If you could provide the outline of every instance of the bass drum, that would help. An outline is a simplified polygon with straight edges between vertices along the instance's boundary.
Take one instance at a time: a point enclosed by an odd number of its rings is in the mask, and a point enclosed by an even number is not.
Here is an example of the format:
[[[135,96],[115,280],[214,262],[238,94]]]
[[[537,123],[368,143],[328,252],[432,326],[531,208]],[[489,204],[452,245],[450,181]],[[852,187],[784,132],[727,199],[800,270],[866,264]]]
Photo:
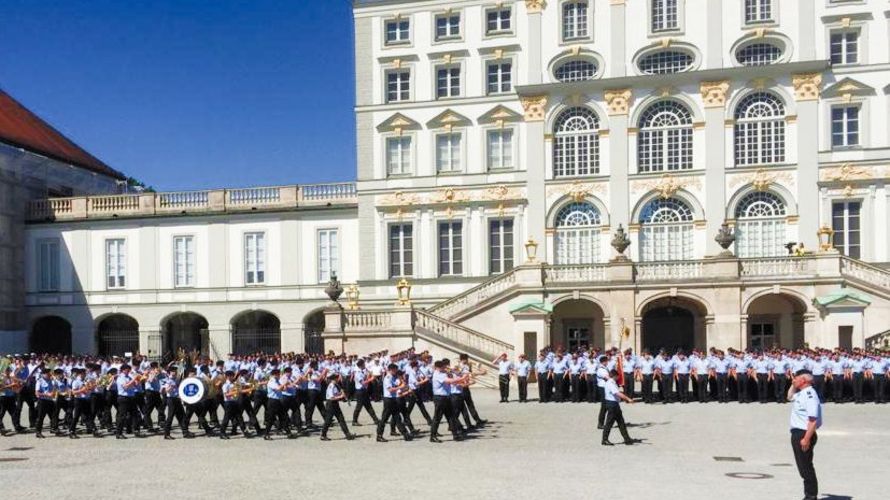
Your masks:
[[[205,380],[197,377],[190,377],[183,380],[182,381],[179,386],[179,394],[182,402],[188,404],[196,404],[201,402],[209,393],[209,389]]]

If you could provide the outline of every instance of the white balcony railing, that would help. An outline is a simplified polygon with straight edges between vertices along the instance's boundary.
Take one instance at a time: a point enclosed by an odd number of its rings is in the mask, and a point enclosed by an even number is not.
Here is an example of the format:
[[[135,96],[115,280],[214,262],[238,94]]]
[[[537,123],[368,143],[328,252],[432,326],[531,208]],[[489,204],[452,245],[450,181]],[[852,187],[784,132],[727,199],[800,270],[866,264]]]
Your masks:
[[[300,186],[300,201],[313,202],[324,202],[340,200],[353,199],[356,197],[356,187],[354,183],[334,183],[330,184],[322,184],[304,185]]]
[[[108,196],[94,196],[88,198],[88,211],[98,214],[107,213],[114,213],[119,214],[139,211],[139,195],[112,195]]]
[[[392,311],[351,311],[344,315],[344,323],[345,331],[349,332],[354,331],[386,331],[392,326]]]
[[[740,260],[740,275],[743,277],[773,277],[803,275],[810,275],[816,272],[814,259],[794,257],[780,257],[778,258],[752,259],[744,259]]]
[[[201,191],[168,192],[158,193],[156,197],[157,207],[163,210],[188,209],[201,209],[209,207],[209,191],[205,190]]]
[[[478,352],[488,359],[493,359],[501,353],[513,351],[513,345],[452,322],[425,311],[417,310],[415,314],[415,326],[424,330],[429,334],[438,336],[452,343]]]
[[[548,284],[553,283],[579,283],[602,282],[607,281],[607,276],[606,272],[608,267],[606,264],[588,264],[584,265],[567,265],[553,266],[545,268],[545,279]]]
[[[516,284],[516,277],[515,270],[512,270],[495,277],[448,300],[435,305],[428,311],[442,318],[450,319],[478,304],[512,287]]]
[[[681,280],[702,278],[703,274],[703,262],[664,262],[662,263],[646,263],[636,265],[636,281]]]
[[[890,271],[844,257],[841,260],[841,272],[846,277],[850,277],[885,290],[890,290]]]
[[[254,206],[273,205],[278,203],[281,198],[280,187],[258,187],[256,188],[248,188],[228,190],[227,193],[228,197],[227,201],[229,205],[235,206],[244,205]]]

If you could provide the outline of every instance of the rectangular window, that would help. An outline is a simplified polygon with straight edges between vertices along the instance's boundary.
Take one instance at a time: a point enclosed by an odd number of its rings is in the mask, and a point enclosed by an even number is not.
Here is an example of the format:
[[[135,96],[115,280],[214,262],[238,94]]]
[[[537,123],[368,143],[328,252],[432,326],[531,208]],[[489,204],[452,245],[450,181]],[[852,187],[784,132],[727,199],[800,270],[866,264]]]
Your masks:
[[[759,350],[763,350],[774,349],[776,340],[775,335],[775,325],[771,323],[764,323],[756,322],[750,324],[750,332],[749,347]]]
[[[511,32],[512,30],[512,10],[508,7],[495,9],[486,11],[486,34],[493,35]]]
[[[125,288],[126,284],[126,247],[124,239],[110,239],[106,241],[106,279],[107,288],[114,289]]]
[[[513,229],[513,219],[499,219],[497,220],[491,220],[489,226],[489,234],[490,264],[489,268],[490,274],[500,274],[508,271],[512,269],[514,260]]]
[[[38,282],[38,290],[41,292],[47,292],[58,291],[60,287],[60,248],[58,239],[40,239],[37,244]]]
[[[461,16],[458,14],[447,14],[445,15],[440,15],[435,17],[436,31],[436,41],[459,38],[460,36],[460,26]]]
[[[331,278],[331,276],[339,274],[339,256],[338,233],[338,229],[322,229],[318,231],[318,282],[323,283],[328,282]]]
[[[439,276],[457,276],[462,275],[462,222],[458,221],[450,221],[446,222],[440,222],[438,227],[439,245]]]
[[[439,66],[436,72],[436,94],[437,98],[460,97],[460,78],[461,68],[458,66]]]
[[[489,130],[487,133],[487,158],[489,170],[506,169],[510,169],[514,168],[513,159],[513,129],[499,129],[497,130]]]
[[[487,94],[497,94],[510,92],[512,89],[512,62],[506,61],[504,62],[489,62],[487,65]]]
[[[194,236],[180,236],[173,239],[173,245],[174,287],[191,287],[195,285],[195,259]]]
[[[772,20],[772,0],[745,0],[745,19],[746,23],[768,22]]]
[[[386,157],[387,171],[388,175],[403,175],[411,173],[411,137],[405,136],[400,137],[391,137],[386,139]]]
[[[562,17],[563,37],[564,40],[569,40],[585,38],[588,36],[588,4],[586,0],[568,2],[563,5]]]
[[[842,201],[832,203],[832,228],[834,232],[833,237],[834,247],[842,254],[852,258],[859,259],[861,256],[861,202],[857,201]]]
[[[385,26],[385,39],[387,45],[410,43],[410,23],[408,19],[397,19],[386,21]]]
[[[461,151],[462,133],[448,133],[446,134],[440,134],[436,136],[436,158],[437,172],[457,172],[461,170]]]
[[[857,106],[842,106],[831,108],[832,147],[843,147],[858,146],[860,143],[859,130],[859,120],[860,108]]]
[[[675,30],[678,28],[678,9],[677,0],[651,0],[651,6],[652,10],[651,14],[652,32]]]
[[[396,277],[409,277],[413,275],[413,226],[409,223],[404,224],[394,224],[389,227],[390,276],[391,278]]]
[[[387,90],[387,102],[395,102],[406,101],[410,99],[410,70],[395,70],[386,72]]]
[[[266,244],[265,233],[259,232],[254,233],[245,233],[244,237],[245,245],[244,255],[245,257],[245,284],[250,285],[264,284],[265,280]]]
[[[858,62],[858,45],[859,31],[837,31],[830,34],[830,56],[832,64],[854,64]]]

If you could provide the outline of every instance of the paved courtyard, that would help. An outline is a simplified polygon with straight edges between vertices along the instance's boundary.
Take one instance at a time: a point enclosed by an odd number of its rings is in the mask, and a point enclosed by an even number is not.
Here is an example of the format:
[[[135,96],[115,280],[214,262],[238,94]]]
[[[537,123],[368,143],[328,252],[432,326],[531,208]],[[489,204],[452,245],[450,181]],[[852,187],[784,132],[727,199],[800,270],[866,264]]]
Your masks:
[[[803,493],[788,441],[786,405],[624,405],[632,436],[645,442],[635,446],[602,447],[595,426],[597,404],[498,404],[496,391],[477,389],[474,394],[480,413],[492,423],[474,439],[461,443],[430,444],[425,434],[415,442],[374,443],[370,425],[356,428],[363,437],[355,442],[342,441],[339,429],[332,431],[333,442],[319,442],[317,435],[295,440],[279,439],[273,442],[237,438],[224,442],[216,438],[168,441],[157,438],[138,440],[48,438],[40,441],[31,435],[0,438],[0,459],[25,458],[18,461],[0,461],[0,490],[5,498],[105,498],[125,496],[129,499],[156,498],[173,494],[181,498],[228,498],[236,495],[260,498],[361,498],[407,498],[415,494],[480,499],[600,498],[621,499],[657,498],[710,499],[798,499]],[[890,406],[832,406],[825,407],[825,422],[815,453],[822,498],[886,499],[886,474],[890,467]],[[762,479],[731,478],[734,473]],[[714,457],[736,457],[731,461],[717,461]],[[621,441],[616,428],[612,441]]]

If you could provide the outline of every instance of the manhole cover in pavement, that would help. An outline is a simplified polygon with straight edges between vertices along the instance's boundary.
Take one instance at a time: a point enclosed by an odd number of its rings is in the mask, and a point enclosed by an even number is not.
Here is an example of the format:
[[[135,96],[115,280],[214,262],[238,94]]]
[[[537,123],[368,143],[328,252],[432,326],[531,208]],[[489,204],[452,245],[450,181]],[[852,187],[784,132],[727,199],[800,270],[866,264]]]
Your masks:
[[[760,473],[755,473],[740,472],[736,473],[728,473],[725,475],[732,478],[741,479],[769,479],[774,477],[772,475]]]
[[[722,462],[743,462],[743,459],[740,457],[726,457],[717,456],[713,457],[715,461]]]
[[[25,451],[33,449],[33,447],[12,447],[10,448],[9,448],[5,451]]]
[[[10,457],[6,458],[0,458],[0,462],[11,462],[24,461],[28,459],[29,458],[19,457]]]

